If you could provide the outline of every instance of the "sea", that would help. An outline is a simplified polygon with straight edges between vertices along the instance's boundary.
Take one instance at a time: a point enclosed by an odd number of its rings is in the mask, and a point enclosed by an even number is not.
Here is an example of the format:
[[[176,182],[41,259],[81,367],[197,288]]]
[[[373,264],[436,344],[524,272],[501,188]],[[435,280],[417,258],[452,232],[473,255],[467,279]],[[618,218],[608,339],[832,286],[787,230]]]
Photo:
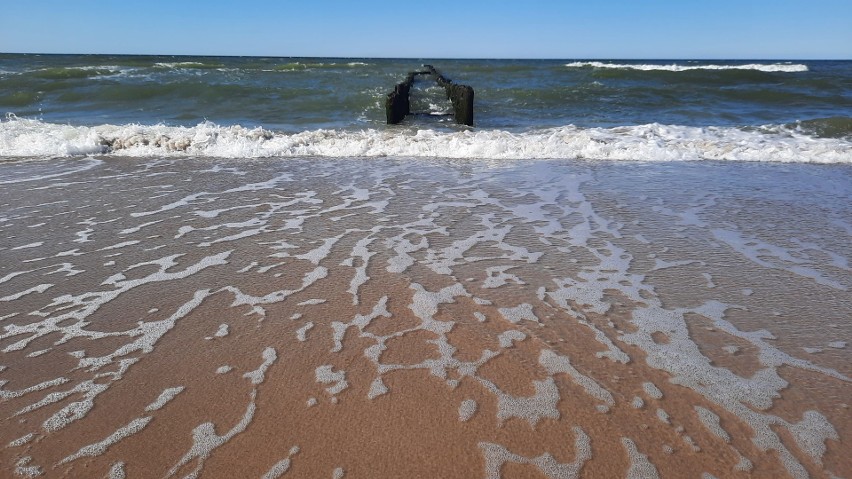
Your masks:
[[[563,478],[753,477],[852,478],[852,67],[851,61],[518,60],[206,57],[2,54],[0,58],[0,335],[0,477],[318,477]],[[385,100],[395,85],[427,64],[474,91],[474,126],[456,125],[445,92],[427,75],[417,75],[411,94],[411,114],[394,126],[386,123]]]
[[[368,157],[391,156],[502,159],[548,158],[632,161],[680,161],[707,160],[852,164],[852,61],[513,60],[217,57],[1,54],[0,63],[0,157],[78,156],[100,154],[139,156],[159,155],[245,158],[285,156]],[[475,88],[475,127],[455,125],[445,93],[428,77],[417,77],[411,97],[413,115],[400,125],[386,125],[385,97],[409,71],[422,70],[422,64],[432,64],[449,79]]]

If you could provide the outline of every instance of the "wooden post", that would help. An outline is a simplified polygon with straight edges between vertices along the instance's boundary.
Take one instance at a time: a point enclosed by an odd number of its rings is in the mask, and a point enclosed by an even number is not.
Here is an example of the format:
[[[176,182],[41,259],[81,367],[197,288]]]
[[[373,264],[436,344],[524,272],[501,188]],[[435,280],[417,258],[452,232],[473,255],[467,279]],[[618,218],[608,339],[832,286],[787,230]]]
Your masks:
[[[450,96],[453,106],[455,119],[457,123],[466,125],[473,126],[474,110],[473,111],[474,96],[474,92],[473,88],[467,85],[454,85],[450,85]]]
[[[410,105],[409,98],[410,84],[404,82],[396,85],[394,91],[388,94],[386,101],[386,116],[388,124],[396,124],[402,121],[406,115],[410,113]]]

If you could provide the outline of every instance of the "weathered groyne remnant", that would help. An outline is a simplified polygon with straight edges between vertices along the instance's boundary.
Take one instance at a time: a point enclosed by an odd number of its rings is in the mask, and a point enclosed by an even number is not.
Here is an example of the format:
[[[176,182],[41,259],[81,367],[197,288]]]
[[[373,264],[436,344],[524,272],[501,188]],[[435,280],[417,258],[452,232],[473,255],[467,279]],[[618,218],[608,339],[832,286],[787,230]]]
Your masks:
[[[431,65],[423,65],[434,76],[436,81],[440,86],[444,87],[448,97],[451,101],[453,106],[456,123],[473,126],[474,111],[473,113],[474,92],[473,88],[467,85],[455,84],[441,74]]]
[[[410,113],[409,93],[416,72],[410,72],[404,81],[396,85],[393,91],[389,93],[386,102],[386,115],[388,124],[396,124],[402,121],[406,115]]]
[[[473,88],[467,85],[455,84],[444,76],[432,65],[423,65],[426,70],[409,72],[405,80],[395,86],[394,90],[388,94],[386,101],[386,115],[388,124],[396,124],[402,121],[406,115],[411,114],[410,107],[409,94],[416,75],[432,75],[438,85],[444,88],[448,98],[452,103],[456,123],[472,126],[474,115],[473,110],[474,92]]]

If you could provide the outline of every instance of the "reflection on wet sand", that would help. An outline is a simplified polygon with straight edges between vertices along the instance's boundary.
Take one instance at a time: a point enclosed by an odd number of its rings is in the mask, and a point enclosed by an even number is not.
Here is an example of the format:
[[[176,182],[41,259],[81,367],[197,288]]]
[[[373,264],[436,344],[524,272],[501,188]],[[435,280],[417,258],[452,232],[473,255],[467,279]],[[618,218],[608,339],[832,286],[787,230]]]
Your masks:
[[[820,189],[820,178],[790,186],[774,165],[727,167],[762,169],[747,195],[734,183],[705,178],[699,165],[682,166],[683,174],[664,179],[659,166],[536,162],[501,165],[391,160],[287,160],[225,161],[108,158],[0,164],[4,185],[0,195],[0,464],[2,475],[88,477],[608,477],[753,476],[830,477],[852,473],[852,462],[841,446],[852,434],[848,311],[852,305],[852,276],[845,253],[852,231],[845,187]],[[821,214],[805,215],[817,203]]]

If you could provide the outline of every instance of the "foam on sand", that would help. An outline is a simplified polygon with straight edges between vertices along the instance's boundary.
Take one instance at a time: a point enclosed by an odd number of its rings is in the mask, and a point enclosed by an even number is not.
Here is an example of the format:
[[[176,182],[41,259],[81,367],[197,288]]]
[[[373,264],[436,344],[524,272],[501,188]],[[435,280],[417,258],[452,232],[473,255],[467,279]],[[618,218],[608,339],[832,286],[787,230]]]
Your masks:
[[[159,410],[176,397],[180,393],[185,389],[182,385],[177,387],[165,389],[161,394],[155,401],[145,408],[145,412],[151,412]]]
[[[61,465],[83,457],[91,457],[101,455],[111,446],[127,437],[137,433],[146,427],[153,418],[149,416],[135,419],[125,426],[121,427],[112,434],[101,441],[85,446],[75,453],[65,458],[58,463]]]
[[[657,468],[649,461],[647,455],[643,454],[639,452],[634,442],[628,438],[622,438],[622,444],[627,453],[630,464],[626,477],[629,479],[659,479],[659,474]]]
[[[498,340],[501,348],[509,348],[513,347],[516,341],[523,341],[527,336],[526,334],[520,331],[514,330],[508,330],[498,335]]]
[[[26,477],[30,478],[40,476],[43,474],[41,467],[34,465],[30,465],[32,458],[29,456],[24,456],[18,460],[15,464],[15,473],[17,476]]]
[[[592,456],[589,437],[580,427],[574,427],[573,431],[576,438],[574,446],[575,458],[574,463],[561,464],[557,462],[551,454],[546,452],[537,457],[529,458],[512,453],[504,447],[498,444],[480,442],[479,446],[485,457],[485,479],[499,479],[501,476],[500,472],[503,465],[508,462],[534,465],[550,479],[574,479],[580,477],[580,473],[584,465]]]
[[[316,368],[315,374],[317,382],[330,385],[325,389],[330,395],[335,396],[347,388],[349,385],[345,378],[345,371],[339,371],[335,372],[332,365],[323,365]]]
[[[465,422],[471,419],[476,412],[478,406],[475,400],[469,399],[465,399],[459,407],[459,421]]]
[[[261,479],[277,479],[284,475],[289,469],[291,464],[291,457],[299,452],[299,446],[295,446],[290,449],[288,456],[275,464],[263,475]]]
[[[693,406],[701,422],[715,435],[721,438],[726,442],[730,442],[731,439],[729,434],[721,427],[719,416],[707,409],[700,406]]]
[[[574,382],[581,386],[585,390],[587,394],[604,403],[607,407],[611,407],[615,405],[614,399],[611,393],[602,387],[591,378],[579,372],[570,362],[568,357],[559,355],[551,351],[543,350],[539,357],[539,363],[552,375],[560,373],[568,374]]]
[[[539,320],[533,311],[532,304],[524,303],[515,307],[507,308],[499,308],[498,310],[503,317],[508,321],[514,324],[517,324],[524,320],[538,323]]]
[[[672,165],[529,161],[524,163],[375,159],[368,161],[305,159],[255,161],[157,158],[114,159],[64,178],[34,179],[3,190],[0,231],[7,239],[0,271],[0,385],[1,475],[21,471],[73,474],[84,466],[96,478],[128,472],[152,477],[330,475],[338,468],[351,476],[380,467],[391,475],[423,475],[417,461],[377,462],[363,447],[375,447],[398,458],[433,450],[426,475],[542,474],[547,477],[725,475],[753,470],[772,476],[839,475],[852,464],[839,450],[850,433],[840,398],[849,397],[848,330],[842,316],[850,280],[845,250],[848,174],[843,167],[708,164]],[[50,170],[50,161],[31,161],[25,169],[32,179]],[[152,444],[167,429],[179,449]],[[410,435],[399,424],[416,426],[424,434]],[[62,168],[87,159],[63,159]],[[0,174],[19,163],[0,163]]]

